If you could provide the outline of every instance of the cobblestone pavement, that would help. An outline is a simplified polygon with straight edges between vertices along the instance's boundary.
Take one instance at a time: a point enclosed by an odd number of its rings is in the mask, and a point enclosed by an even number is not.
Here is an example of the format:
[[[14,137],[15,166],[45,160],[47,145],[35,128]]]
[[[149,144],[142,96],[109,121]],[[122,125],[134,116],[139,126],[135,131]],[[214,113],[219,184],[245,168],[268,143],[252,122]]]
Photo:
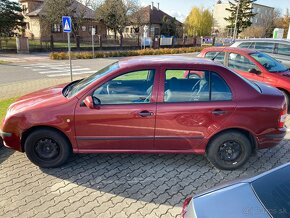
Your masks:
[[[168,217],[180,217],[183,201],[189,196],[212,187],[226,181],[233,180],[237,178],[253,176],[277,166],[290,161],[290,131],[283,142],[278,146],[272,149],[259,151],[251,157],[249,162],[242,168],[233,172],[216,170],[203,156],[192,155],[114,154],[80,155],[74,155],[68,164],[60,168],[54,169],[41,169],[30,163],[24,154],[10,150],[4,147],[0,148],[0,217],[90,217]],[[286,122],[290,125],[290,116]]]

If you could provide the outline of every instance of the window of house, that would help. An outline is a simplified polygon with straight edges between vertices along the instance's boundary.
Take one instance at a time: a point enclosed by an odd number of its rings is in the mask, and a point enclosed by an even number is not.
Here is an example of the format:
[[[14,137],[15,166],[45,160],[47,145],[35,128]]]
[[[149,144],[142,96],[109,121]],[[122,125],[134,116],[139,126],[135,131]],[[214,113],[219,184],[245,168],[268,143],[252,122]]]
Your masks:
[[[138,71],[127,73],[117,77],[106,83],[101,86],[94,91],[93,96],[98,98],[101,102],[102,105],[111,104],[143,104],[150,103],[153,87],[155,72],[154,70],[144,70],[142,71]]]
[[[81,28],[84,33],[87,29],[87,27],[86,26],[82,26]]]
[[[54,33],[58,33],[61,32],[61,25],[59,24],[53,24],[52,28],[52,32]]]
[[[223,79],[217,73],[208,71],[180,70],[166,70],[166,77],[164,93],[164,102],[195,102],[218,101],[226,101],[232,99],[232,95],[231,91],[229,87]],[[190,76],[184,77],[187,72],[195,72],[195,77]]]
[[[129,33],[129,28],[127,26],[125,29],[125,33]]]

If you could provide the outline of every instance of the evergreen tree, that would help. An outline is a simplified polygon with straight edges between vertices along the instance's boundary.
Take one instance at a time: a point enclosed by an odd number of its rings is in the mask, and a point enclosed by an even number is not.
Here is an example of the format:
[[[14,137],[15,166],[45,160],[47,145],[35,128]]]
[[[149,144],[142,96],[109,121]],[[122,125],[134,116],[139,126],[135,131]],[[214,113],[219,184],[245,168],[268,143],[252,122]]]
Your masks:
[[[226,27],[234,30],[237,12],[237,8],[238,10],[237,24],[236,26],[237,30],[237,34],[241,33],[244,29],[252,25],[251,18],[253,18],[256,14],[252,12],[253,6],[252,8],[252,3],[256,1],[257,0],[234,0],[235,3],[229,1],[230,7],[225,9],[230,12],[230,16],[224,19],[229,22],[229,25]]]
[[[14,35],[16,30],[21,30],[25,24],[23,21],[24,17],[23,19],[22,13],[21,15],[22,10],[18,2],[15,2],[7,0],[0,0],[0,37],[6,37]]]

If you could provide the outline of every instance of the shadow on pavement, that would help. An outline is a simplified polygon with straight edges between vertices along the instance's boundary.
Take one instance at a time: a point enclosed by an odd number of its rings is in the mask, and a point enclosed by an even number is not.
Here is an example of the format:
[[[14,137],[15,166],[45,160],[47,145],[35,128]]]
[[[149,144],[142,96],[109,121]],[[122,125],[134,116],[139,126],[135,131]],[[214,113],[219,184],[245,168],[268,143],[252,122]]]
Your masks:
[[[290,161],[290,139],[283,141],[280,145],[271,149],[261,150],[251,157],[247,164],[241,168],[235,171],[222,171],[215,168],[209,163],[205,157],[191,154],[184,155],[180,154],[176,155],[168,154],[101,154],[89,155],[81,154],[73,156],[68,164],[60,168],[52,169],[40,169],[45,173],[81,186],[107,193],[133,199],[156,204],[164,204],[181,207],[186,197],[191,196],[201,191],[206,190],[224,182],[230,181],[242,177],[250,177],[258,174]]]
[[[2,139],[0,137],[0,164],[2,163],[10,157],[15,151],[7,148],[5,147],[4,147]]]

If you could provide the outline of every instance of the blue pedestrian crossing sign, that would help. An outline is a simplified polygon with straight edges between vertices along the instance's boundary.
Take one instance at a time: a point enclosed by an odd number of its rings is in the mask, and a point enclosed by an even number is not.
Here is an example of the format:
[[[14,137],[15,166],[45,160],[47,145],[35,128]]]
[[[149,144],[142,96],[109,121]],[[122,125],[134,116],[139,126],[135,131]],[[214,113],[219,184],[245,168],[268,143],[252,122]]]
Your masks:
[[[71,17],[67,16],[62,16],[62,22],[63,32],[68,33],[70,33],[72,31],[71,24]]]

